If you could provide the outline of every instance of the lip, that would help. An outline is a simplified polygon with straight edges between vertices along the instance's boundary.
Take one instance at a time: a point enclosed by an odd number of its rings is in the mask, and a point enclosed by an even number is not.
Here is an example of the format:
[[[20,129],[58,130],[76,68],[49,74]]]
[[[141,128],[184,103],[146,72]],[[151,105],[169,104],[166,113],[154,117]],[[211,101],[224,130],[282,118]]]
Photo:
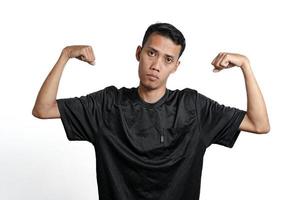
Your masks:
[[[152,77],[158,79],[159,79],[158,76],[156,76],[152,74],[146,74],[147,76]]]

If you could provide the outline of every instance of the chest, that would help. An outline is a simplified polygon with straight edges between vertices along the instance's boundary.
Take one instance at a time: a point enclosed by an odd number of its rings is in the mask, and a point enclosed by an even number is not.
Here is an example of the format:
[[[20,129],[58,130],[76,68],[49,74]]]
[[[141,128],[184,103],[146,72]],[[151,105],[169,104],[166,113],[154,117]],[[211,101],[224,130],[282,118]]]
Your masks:
[[[128,106],[127,107],[115,106],[112,109],[108,110],[103,114],[104,122],[108,134],[112,134],[114,138],[125,144],[132,146],[140,151],[147,152],[157,149],[161,149],[173,151],[176,148],[183,148],[187,144],[196,128],[196,114],[193,110],[189,110],[166,106],[157,108],[148,108]]]

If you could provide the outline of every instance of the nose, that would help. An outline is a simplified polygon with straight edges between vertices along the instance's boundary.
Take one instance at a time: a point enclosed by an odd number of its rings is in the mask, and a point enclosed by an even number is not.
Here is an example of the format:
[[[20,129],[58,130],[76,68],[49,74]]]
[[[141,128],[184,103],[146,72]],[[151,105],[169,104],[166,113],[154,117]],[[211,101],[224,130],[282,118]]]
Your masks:
[[[154,71],[160,72],[161,66],[161,58],[158,57],[158,58],[154,60],[150,68],[152,70],[156,70]]]

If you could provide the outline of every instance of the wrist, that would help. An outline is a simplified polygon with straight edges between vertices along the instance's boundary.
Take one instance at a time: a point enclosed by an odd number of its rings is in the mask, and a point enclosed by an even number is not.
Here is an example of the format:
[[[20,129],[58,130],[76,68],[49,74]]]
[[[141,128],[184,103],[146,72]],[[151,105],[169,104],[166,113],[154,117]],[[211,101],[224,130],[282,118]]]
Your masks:
[[[68,61],[70,58],[70,52],[68,48],[69,47],[65,47],[62,51],[60,57],[62,59],[65,61]]]
[[[250,64],[248,60],[247,60],[239,67],[243,70],[247,70],[251,69],[251,68]]]
[[[62,53],[63,54],[65,55],[63,56],[67,56],[65,57],[70,58],[70,51],[69,46],[67,46],[63,48]]]
[[[246,64],[245,64],[240,67],[242,71],[242,73],[245,75],[243,76],[247,76],[253,73],[251,67],[249,63],[248,63]]]

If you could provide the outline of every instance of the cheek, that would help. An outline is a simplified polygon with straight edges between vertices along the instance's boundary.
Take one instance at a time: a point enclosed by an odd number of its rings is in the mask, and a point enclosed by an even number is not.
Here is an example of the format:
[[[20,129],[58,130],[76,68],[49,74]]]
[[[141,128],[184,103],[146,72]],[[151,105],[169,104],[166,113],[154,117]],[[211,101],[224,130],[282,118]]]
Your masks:
[[[150,64],[151,63],[147,60],[143,59],[141,59],[139,65],[139,71],[143,72],[146,71]]]
[[[153,58],[150,57],[145,54],[142,54],[141,56],[140,63],[145,67],[149,66],[150,65],[151,65]]]
[[[146,75],[145,64],[140,61],[138,69],[138,74],[140,78],[140,79],[144,79],[145,73]]]
[[[171,71],[169,70],[167,70],[163,72],[163,77],[164,81],[166,81],[170,75],[171,73]]]
[[[138,74],[140,78],[142,74],[142,72],[143,72],[141,63],[140,62],[138,69]]]

